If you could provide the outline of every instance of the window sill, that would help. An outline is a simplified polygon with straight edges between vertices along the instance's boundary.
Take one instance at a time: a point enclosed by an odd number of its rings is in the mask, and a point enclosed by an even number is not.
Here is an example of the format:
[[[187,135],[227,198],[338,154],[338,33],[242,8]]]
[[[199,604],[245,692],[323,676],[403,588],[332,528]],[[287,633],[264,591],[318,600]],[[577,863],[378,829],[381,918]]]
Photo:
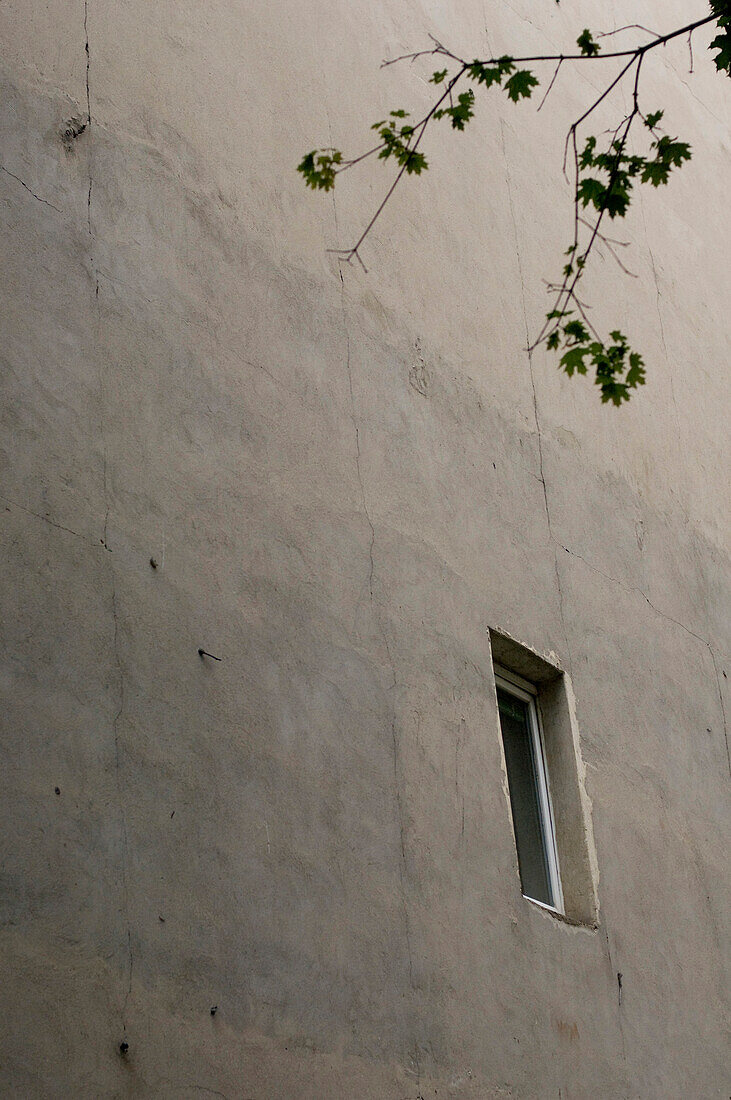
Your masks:
[[[522,895],[524,899],[532,905],[547,913],[561,923],[567,924],[571,927],[583,929],[590,932],[596,931],[599,926],[598,921],[588,923],[571,918],[548,904],[532,898],[526,895]]]

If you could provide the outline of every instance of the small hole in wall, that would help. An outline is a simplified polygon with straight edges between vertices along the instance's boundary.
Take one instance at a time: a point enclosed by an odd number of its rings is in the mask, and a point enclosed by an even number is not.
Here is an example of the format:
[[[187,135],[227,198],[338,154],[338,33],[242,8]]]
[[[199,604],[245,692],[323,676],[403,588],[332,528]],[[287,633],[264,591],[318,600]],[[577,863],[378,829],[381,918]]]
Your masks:
[[[62,126],[60,132],[61,140],[67,151],[70,151],[72,145],[78,137],[85,132],[88,126],[88,119],[83,119],[79,117],[70,117]]]

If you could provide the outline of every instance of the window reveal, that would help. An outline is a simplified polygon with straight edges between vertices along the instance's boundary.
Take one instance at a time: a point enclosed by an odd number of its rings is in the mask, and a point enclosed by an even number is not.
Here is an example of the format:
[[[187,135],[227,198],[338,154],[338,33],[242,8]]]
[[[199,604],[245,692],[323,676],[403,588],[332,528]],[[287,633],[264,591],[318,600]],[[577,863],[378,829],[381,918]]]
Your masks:
[[[519,687],[512,675],[509,679],[496,673],[498,709],[507,771],[509,792],[522,889],[526,897],[558,911],[563,911],[563,901],[544,752],[534,689],[523,681]]]

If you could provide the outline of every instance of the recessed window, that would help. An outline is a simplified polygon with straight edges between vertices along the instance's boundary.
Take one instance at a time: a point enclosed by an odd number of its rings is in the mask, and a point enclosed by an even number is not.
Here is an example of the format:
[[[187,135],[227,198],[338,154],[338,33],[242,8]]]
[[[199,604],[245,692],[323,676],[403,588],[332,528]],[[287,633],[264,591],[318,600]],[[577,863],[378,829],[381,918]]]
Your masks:
[[[543,741],[536,701],[535,686],[497,667],[495,673],[499,717],[508,779],[509,793],[522,889],[525,896],[558,911],[564,911],[550,794]]]
[[[512,822],[516,853],[516,866],[523,896],[573,923],[596,928],[598,919],[598,871],[591,816],[591,803],[587,793],[574,694],[569,675],[551,658],[544,657],[501,631],[489,629],[495,676],[496,700],[496,734],[502,745],[508,803],[505,810]]]

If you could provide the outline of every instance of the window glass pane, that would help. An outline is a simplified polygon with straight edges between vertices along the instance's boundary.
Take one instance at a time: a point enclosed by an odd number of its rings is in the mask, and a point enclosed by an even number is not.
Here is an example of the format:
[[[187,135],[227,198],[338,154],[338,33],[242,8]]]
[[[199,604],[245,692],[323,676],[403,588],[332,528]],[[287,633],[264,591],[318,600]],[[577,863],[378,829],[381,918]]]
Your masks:
[[[526,896],[550,905],[554,904],[550,883],[538,789],[532,739],[529,722],[529,704],[498,687],[497,693],[500,721],[508,776],[509,790],[522,888]]]

